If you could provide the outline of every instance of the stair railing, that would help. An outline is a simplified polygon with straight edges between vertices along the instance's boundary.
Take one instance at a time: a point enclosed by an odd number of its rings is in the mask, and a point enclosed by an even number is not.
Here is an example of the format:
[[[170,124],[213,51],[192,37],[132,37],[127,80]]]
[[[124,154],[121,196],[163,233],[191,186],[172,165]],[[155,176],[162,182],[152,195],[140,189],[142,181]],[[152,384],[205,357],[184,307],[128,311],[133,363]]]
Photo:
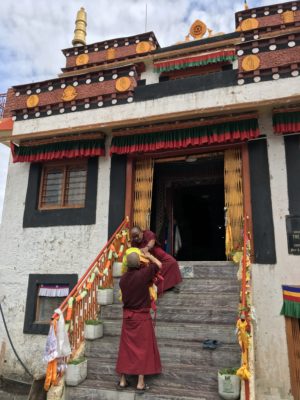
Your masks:
[[[62,303],[59,308],[64,317],[71,347],[71,358],[73,358],[79,348],[84,341],[84,324],[86,320],[97,319],[100,310],[100,306],[97,302],[97,288],[113,288],[113,277],[112,270],[113,262],[118,260],[122,261],[122,258],[129,244],[129,220],[127,216],[109,240],[102,249],[64,301]],[[51,325],[55,327],[60,315],[55,312],[52,317]],[[46,375],[46,382],[50,362],[59,361],[58,359],[49,362]],[[51,384],[56,382],[56,379],[52,379],[50,385],[45,385],[49,387]],[[63,370],[60,370],[60,376],[63,376]],[[49,370],[53,371],[51,365]],[[54,376],[57,376],[55,372]]]
[[[0,96],[0,119],[4,118],[3,117],[6,101],[6,93],[1,93]]]
[[[250,400],[250,381],[252,377],[250,371],[251,351],[250,347],[252,344],[252,326],[250,314],[251,312],[251,273],[250,269],[251,265],[251,246],[249,226],[249,218],[246,214],[244,218],[243,237],[243,249],[241,261],[241,290],[240,295],[239,318],[237,322],[237,329],[238,339],[242,353],[242,366],[238,369],[237,374],[243,381],[244,395],[245,400]]]

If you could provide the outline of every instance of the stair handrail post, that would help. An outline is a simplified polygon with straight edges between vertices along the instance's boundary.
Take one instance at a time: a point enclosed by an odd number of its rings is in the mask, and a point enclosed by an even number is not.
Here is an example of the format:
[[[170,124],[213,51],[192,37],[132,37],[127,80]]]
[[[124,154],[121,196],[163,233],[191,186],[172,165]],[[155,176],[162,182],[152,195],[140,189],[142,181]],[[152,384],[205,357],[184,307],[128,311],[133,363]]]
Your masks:
[[[250,299],[251,295],[250,276],[250,258],[251,254],[250,245],[249,218],[246,212],[244,216],[243,237],[243,247],[241,265],[241,287],[240,312],[237,324],[237,329],[238,339],[242,352],[242,365],[237,372],[237,375],[242,379],[244,391],[244,400],[250,400],[251,396],[250,389],[250,380],[253,379],[253,374],[250,373],[249,361],[251,352],[249,351],[252,344],[252,324],[250,314],[251,308]]]
[[[54,312],[51,319],[51,326],[56,327],[61,313],[64,318],[71,348],[71,352],[70,356],[62,358],[58,357],[50,362],[48,362],[44,389],[49,390],[52,384],[56,384],[59,379],[64,375],[64,368],[61,368],[59,373],[53,375],[53,361],[56,369],[58,361],[64,363],[76,357],[81,350],[82,345],[84,341],[84,322],[89,319],[96,319],[100,310],[100,306],[97,302],[97,289],[100,284],[102,288],[108,288],[113,286],[113,277],[112,270],[113,262],[117,260],[121,261],[126,250],[129,246],[129,219],[127,216],[119,226],[84,273],[70,293],[58,308],[60,313]],[[57,378],[49,379],[49,375]]]

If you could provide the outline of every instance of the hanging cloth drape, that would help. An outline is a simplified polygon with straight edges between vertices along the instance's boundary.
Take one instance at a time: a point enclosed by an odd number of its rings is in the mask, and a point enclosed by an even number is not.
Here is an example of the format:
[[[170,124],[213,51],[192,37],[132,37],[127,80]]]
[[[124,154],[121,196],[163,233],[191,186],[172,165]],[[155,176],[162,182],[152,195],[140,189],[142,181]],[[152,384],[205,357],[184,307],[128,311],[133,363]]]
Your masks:
[[[236,58],[235,49],[226,49],[198,55],[188,56],[162,61],[158,61],[154,63],[154,72],[164,72],[183,69],[199,66],[203,66],[208,64],[212,64],[224,62],[233,62]]]
[[[283,297],[283,305],[281,311],[281,315],[288,317],[296,318],[300,318],[300,286],[296,286],[282,285]]]
[[[195,127],[191,128],[168,131],[138,134],[115,136],[112,140],[110,153],[121,154],[153,152],[161,150],[174,149],[181,149],[191,147],[205,146],[215,144],[231,143],[245,141],[260,136],[257,118],[250,118],[252,119],[230,121],[221,123]]]
[[[243,239],[242,235],[243,225],[243,192],[242,169],[242,158],[240,149],[234,148],[233,149],[229,149],[224,152],[224,186],[226,214],[226,219],[225,223],[226,227],[226,237],[225,241],[226,245],[226,255],[228,259],[230,259],[233,251],[241,248]]]
[[[294,111],[280,112],[274,112],[273,117],[273,125],[274,133],[277,134],[299,133],[300,133],[300,107],[299,110]]]
[[[22,145],[18,146],[11,141],[11,150],[13,158],[13,162],[35,162],[57,160],[75,158],[99,156],[105,156],[105,142],[104,137],[100,139],[68,141],[63,141],[54,143],[50,143],[32,146]]]
[[[138,160],[136,163],[135,177],[134,196],[133,219],[133,226],[139,226],[142,230],[149,229],[150,227],[151,208],[152,198],[153,176],[154,164],[152,159],[146,159],[142,160]]]

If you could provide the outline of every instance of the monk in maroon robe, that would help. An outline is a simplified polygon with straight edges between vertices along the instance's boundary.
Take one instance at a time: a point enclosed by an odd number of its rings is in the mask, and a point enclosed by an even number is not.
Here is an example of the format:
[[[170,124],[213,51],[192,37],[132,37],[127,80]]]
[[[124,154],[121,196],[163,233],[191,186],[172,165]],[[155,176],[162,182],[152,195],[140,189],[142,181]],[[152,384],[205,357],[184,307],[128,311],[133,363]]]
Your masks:
[[[161,366],[160,357],[150,312],[151,301],[150,300],[149,287],[152,283],[154,277],[161,267],[161,263],[149,253],[145,256],[150,260],[151,264],[141,268],[139,256],[137,253],[132,253],[127,256],[127,263],[128,271],[120,278],[120,287],[122,292],[123,310],[123,320],[119,351],[116,370],[121,376],[118,388],[122,389],[128,386],[125,375],[138,375],[137,391],[143,391],[148,388],[144,380],[144,375],[151,375],[161,373]]]
[[[138,227],[133,227],[131,231],[131,242],[132,246],[140,248],[144,252],[149,252],[162,263],[162,268],[160,274],[165,280],[158,282],[158,295],[165,291],[172,288],[175,292],[179,292],[179,288],[175,286],[182,281],[181,275],[177,261],[170,255],[163,250],[159,244],[156,239],[156,235],[152,231],[148,230],[143,231]]]

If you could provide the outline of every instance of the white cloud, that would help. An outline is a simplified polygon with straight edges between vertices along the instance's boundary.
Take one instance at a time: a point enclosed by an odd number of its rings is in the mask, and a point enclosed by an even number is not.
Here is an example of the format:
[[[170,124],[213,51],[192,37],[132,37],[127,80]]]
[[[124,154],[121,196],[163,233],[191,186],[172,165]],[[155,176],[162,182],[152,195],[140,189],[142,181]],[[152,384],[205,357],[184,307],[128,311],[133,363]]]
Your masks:
[[[243,0],[201,0],[94,0],[24,0],[20,1],[12,0],[1,0],[0,5],[0,49],[1,53],[0,64],[0,92],[6,92],[7,88],[13,85],[27,83],[55,77],[59,73],[65,62],[61,49],[71,47],[76,13],[82,5],[88,13],[87,43],[91,43],[113,38],[135,35],[145,31],[145,7],[147,2],[147,31],[153,30],[161,46],[167,46],[183,40],[188,32],[190,26],[196,18],[202,20],[216,32],[221,31],[227,33],[232,32],[235,28],[234,12],[243,9]],[[1,146],[0,151],[0,210],[2,203],[8,156],[8,151]],[[269,4],[280,3],[280,0],[266,1],[248,0],[249,7],[257,7]]]

